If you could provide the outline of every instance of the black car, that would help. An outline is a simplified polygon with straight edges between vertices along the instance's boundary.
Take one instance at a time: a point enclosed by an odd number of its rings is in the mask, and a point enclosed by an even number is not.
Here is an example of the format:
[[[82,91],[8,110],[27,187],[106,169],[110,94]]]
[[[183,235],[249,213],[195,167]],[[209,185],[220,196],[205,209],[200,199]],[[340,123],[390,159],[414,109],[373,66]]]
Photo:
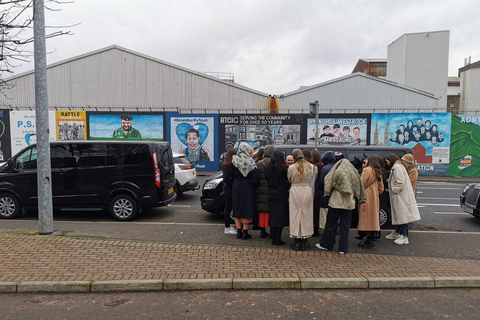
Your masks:
[[[115,219],[124,221],[134,219],[142,209],[164,206],[174,201],[177,197],[174,191],[175,179],[172,151],[168,142],[142,141],[62,141],[50,143],[53,209],[68,211],[95,210],[108,209]],[[24,149],[10,159],[0,169],[0,218],[9,219],[20,217],[23,209],[38,208],[37,183],[37,149],[35,144]]]
[[[412,149],[404,147],[372,146],[341,146],[337,147],[329,146],[322,146],[318,147],[318,152],[335,151],[340,152],[360,171],[364,159],[373,154],[384,157],[390,153],[394,153],[401,157],[407,153],[413,154]],[[212,213],[223,213],[224,206],[223,183],[223,173],[220,171],[207,178],[202,188],[201,203],[202,209]],[[381,228],[389,228],[392,226],[391,221],[390,200],[388,190],[388,181],[384,178],[384,187],[385,191],[380,195],[380,210],[379,215]],[[284,152],[285,156],[290,154],[296,148],[303,149],[305,148],[312,149],[312,145],[275,145],[276,149]],[[358,214],[355,209],[352,219],[352,226],[356,227],[358,223]]]
[[[480,218],[480,183],[476,183],[472,184],[467,184],[464,188],[460,197],[460,204],[463,211],[472,215],[477,218]]]

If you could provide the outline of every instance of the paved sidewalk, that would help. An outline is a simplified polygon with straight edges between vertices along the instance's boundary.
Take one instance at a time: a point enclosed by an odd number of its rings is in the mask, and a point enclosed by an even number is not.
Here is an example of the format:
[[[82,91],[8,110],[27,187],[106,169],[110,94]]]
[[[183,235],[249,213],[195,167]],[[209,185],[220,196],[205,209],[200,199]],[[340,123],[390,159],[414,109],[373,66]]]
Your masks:
[[[261,248],[214,245],[193,245],[117,240],[110,240],[15,234],[0,234],[0,292],[65,292],[190,289],[317,288],[383,288],[480,287],[480,261],[430,258],[418,258],[384,255],[362,254],[350,254],[342,255],[333,251],[313,251],[295,252],[286,247],[274,248]]]

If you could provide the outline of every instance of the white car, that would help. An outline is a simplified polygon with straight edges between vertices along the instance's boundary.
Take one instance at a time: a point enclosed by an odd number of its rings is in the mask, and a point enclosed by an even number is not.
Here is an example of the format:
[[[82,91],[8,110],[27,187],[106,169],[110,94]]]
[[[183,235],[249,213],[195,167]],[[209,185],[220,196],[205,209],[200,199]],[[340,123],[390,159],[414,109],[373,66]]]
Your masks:
[[[195,190],[199,189],[195,165],[193,162],[186,158],[185,154],[173,152],[173,157],[175,168],[175,173],[176,183],[174,187],[175,193],[179,195],[184,192],[190,190]]]

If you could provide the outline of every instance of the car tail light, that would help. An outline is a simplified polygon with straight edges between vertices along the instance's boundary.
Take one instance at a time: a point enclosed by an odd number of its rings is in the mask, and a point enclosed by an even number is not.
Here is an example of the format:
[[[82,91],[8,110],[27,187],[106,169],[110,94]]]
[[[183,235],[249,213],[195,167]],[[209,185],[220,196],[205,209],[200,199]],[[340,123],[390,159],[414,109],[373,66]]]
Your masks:
[[[155,183],[158,188],[162,187],[161,186],[161,173],[158,164],[157,154],[155,151],[152,155],[153,166],[154,170],[155,178]]]
[[[179,168],[183,170],[186,170],[193,169],[193,166],[191,165],[179,165]]]

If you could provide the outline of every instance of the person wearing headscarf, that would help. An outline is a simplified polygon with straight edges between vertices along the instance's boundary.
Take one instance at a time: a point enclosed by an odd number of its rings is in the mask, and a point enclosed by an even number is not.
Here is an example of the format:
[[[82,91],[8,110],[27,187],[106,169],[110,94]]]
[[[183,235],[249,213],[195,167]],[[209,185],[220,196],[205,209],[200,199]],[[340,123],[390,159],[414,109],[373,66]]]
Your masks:
[[[366,237],[365,241],[359,243],[359,247],[375,247],[375,239],[380,238],[380,221],[379,217],[380,205],[380,200],[379,195],[384,192],[383,175],[383,166],[384,162],[383,158],[377,155],[369,155],[365,161],[361,176],[361,180],[366,192],[367,197],[367,201],[358,205],[358,235],[357,239],[362,239]]]
[[[294,244],[292,244],[291,248],[296,251],[302,250],[303,252],[306,248],[306,240],[313,235],[313,192],[310,184],[313,178],[314,172],[314,167],[305,159],[301,150],[299,149],[294,149],[292,153],[295,163],[288,167],[288,179],[291,184],[289,199],[290,236],[294,239]]]
[[[232,210],[232,196],[233,174],[233,167],[232,160],[233,156],[237,154],[237,150],[232,148],[227,151],[222,167],[223,177],[223,193],[225,198],[224,219],[225,225],[225,229],[224,234],[236,234],[237,232],[234,227],[230,226],[230,214]]]
[[[324,186],[324,191],[325,195],[330,195],[329,202],[329,206],[325,230],[320,241],[316,246],[320,250],[332,250],[335,243],[336,232],[340,218],[340,235],[339,244],[340,254],[344,254],[348,252],[348,239],[352,216],[352,211],[356,205],[356,200],[361,203],[366,201],[366,194],[358,172],[348,159],[343,158],[339,160],[325,177]]]
[[[246,240],[251,238],[251,236],[248,232],[249,226],[255,217],[256,207],[256,190],[260,182],[260,175],[253,158],[253,148],[246,143],[241,143],[238,148],[238,153],[232,157],[233,171],[233,184],[232,191],[233,213],[237,230],[237,239],[241,239]]]
[[[409,244],[408,233],[408,224],[420,220],[420,215],[413,190],[408,174],[399,157],[395,154],[391,153],[386,156],[385,160],[387,168],[391,168],[388,183],[389,194],[391,207],[392,224],[397,226],[395,231],[386,236],[387,239],[394,240],[394,244]]]
[[[279,246],[286,244],[281,239],[283,228],[289,224],[289,193],[290,183],[287,178],[288,168],[282,152],[277,150],[272,154],[270,163],[265,168],[265,175],[268,185],[268,202],[269,222],[272,240],[272,245]]]
[[[268,197],[268,185],[267,181],[265,177],[265,169],[271,161],[271,156],[276,149],[273,145],[269,145],[264,148],[264,156],[260,159],[257,158],[256,164],[260,174],[260,184],[257,190],[257,203],[258,221],[258,225],[260,228],[260,238],[264,238],[269,236],[265,228],[269,226],[269,220]]]

